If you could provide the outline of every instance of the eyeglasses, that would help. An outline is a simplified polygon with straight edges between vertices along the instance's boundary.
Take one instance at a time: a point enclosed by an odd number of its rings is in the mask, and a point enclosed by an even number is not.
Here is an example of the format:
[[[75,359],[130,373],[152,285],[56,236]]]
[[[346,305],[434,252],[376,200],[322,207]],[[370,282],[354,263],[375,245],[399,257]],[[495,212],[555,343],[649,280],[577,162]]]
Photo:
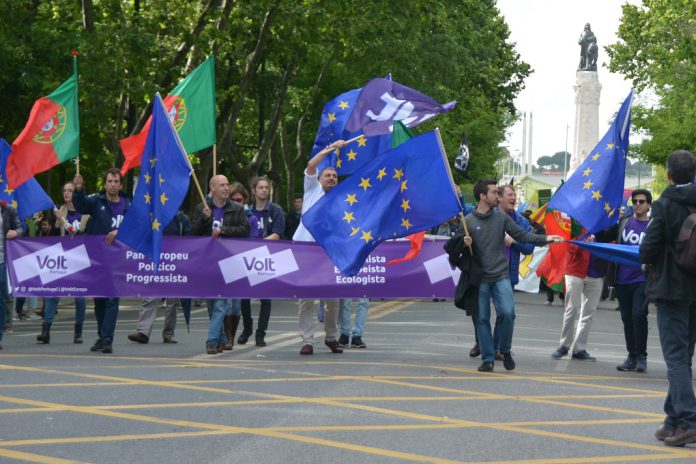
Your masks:
[[[647,200],[642,200],[644,199],[635,200],[635,199],[631,201],[634,205],[637,204],[642,205],[647,203]]]

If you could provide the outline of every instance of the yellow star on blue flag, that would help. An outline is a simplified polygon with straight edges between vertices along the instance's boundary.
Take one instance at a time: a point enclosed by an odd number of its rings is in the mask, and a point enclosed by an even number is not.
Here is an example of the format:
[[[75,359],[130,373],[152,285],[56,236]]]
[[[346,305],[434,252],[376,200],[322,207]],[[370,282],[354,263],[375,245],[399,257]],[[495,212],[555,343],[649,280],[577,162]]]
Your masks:
[[[596,233],[616,223],[619,216],[613,213],[621,207],[624,189],[626,158],[628,152],[631,117],[630,107],[633,96],[632,89],[618,111],[615,119],[607,132],[590,154],[572,175],[554,195],[547,208],[565,212],[586,229],[588,234]]]
[[[371,251],[386,239],[404,237],[440,224],[459,213],[461,208],[447,165],[447,161],[438,132],[432,131],[413,138],[384,153],[366,164],[331,190],[303,215],[302,221],[315,239],[325,250],[336,266],[347,275],[356,275]],[[380,181],[375,181],[381,173],[395,173],[399,175],[382,175]]]
[[[154,262],[156,271],[159,264],[162,245],[163,231],[176,214],[188,191],[191,169],[187,159],[185,150],[169,117],[159,94],[156,94],[151,121],[144,150],[142,155],[140,176],[132,203],[119,229],[118,240],[149,257]],[[149,182],[157,178],[160,182]]]
[[[55,205],[34,177],[21,184],[15,189],[10,189],[7,183],[6,167],[12,148],[4,139],[0,138],[0,201],[3,201],[17,209],[20,219],[24,219],[39,211],[54,209]]]

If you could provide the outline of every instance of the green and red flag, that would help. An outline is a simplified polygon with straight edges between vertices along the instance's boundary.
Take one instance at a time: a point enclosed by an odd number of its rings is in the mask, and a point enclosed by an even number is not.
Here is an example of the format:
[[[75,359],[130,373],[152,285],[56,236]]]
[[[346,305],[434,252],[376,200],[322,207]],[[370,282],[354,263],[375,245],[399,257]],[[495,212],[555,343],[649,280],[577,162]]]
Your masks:
[[[186,153],[192,153],[216,144],[214,56],[211,56],[195,69],[170,92],[163,101],[166,109],[184,147]],[[125,162],[121,169],[122,174],[139,165],[145,145],[151,121],[150,116],[140,133],[120,140],[120,145],[125,158]]]
[[[537,270],[537,275],[539,275],[547,286],[558,292],[564,291],[566,261],[568,253],[568,242],[557,244],[549,245],[549,251]],[[574,239],[581,235],[584,231],[580,224],[561,211],[555,210],[547,210],[544,219],[544,223],[547,234],[559,235],[566,240]]]
[[[79,152],[79,132],[77,71],[51,94],[36,101],[33,106],[27,124],[16,140],[12,144],[13,151],[7,163],[6,171],[10,188],[16,188],[37,174],[45,171],[60,163],[78,156]]]

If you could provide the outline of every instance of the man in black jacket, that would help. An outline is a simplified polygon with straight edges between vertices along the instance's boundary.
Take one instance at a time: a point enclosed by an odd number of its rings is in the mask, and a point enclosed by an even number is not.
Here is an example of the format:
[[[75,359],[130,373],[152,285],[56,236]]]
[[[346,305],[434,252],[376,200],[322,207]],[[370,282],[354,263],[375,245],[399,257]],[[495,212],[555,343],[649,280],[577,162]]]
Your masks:
[[[6,240],[13,239],[22,234],[22,226],[16,210],[4,201],[0,203],[0,230],[2,230],[2,235],[0,238],[0,328],[0,342],[2,341],[5,322],[6,312],[7,288],[8,290],[5,257]],[[2,344],[0,343],[0,349],[2,349]]]
[[[673,256],[674,250],[673,246],[682,224],[689,214],[689,207],[696,208],[696,185],[693,180],[696,175],[696,159],[689,151],[676,151],[669,156],[667,163],[667,176],[670,184],[659,199],[653,204],[651,221],[640,247],[640,261],[650,266],[646,290],[649,299],[657,304],[657,319],[663,355],[667,366],[668,390],[664,406],[666,417],[662,426],[656,431],[655,436],[669,446],[681,446],[696,442],[696,399],[692,382],[691,363],[696,342],[696,275],[689,273],[675,262]]]
[[[86,235],[105,235],[105,241],[107,245],[111,245],[115,239],[120,225],[130,205],[130,199],[121,191],[122,179],[119,169],[111,168],[106,171],[103,179],[104,185],[104,191],[87,196],[83,188],[84,184],[82,176],[76,175],[73,181],[75,188],[73,195],[73,205],[77,212],[90,215],[91,219],[87,224]],[[92,351],[100,351],[104,353],[113,353],[112,345],[119,311],[119,298],[94,298],[94,308],[97,321],[98,339],[90,349]]]
[[[198,204],[194,212],[193,235],[210,236],[214,238],[225,237],[248,237],[250,233],[250,226],[243,206],[229,199],[229,183],[226,177],[222,175],[218,175],[211,178],[209,185],[210,195],[205,203]],[[240,299],[212,299],[207,301],[210,320],[208,336],[206,343],[206,354],[222,353],[226,344],[233,345],[235,335],[241,316]],[[228,317],[228,331],[225,331],[224,321]],[[228,341],[227,332],[232,334]]]

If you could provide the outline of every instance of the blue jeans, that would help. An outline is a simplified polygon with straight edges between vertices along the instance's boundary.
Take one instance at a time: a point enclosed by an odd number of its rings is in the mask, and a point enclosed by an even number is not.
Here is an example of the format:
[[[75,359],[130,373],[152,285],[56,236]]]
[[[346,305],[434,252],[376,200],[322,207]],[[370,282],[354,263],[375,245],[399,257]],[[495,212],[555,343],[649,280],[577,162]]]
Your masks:
[[[664,405],[664,410],[666,414],[665,424],[674,428],[681,426],[692,429],[696,427],[696,399],[692,382],[692,360],[696,343],[696,302],[688,306],[675,302],[657,301],[657,319],[661,344],[664,358],[667,366],[668,390]]]
[[[104,343],[111,343],[113,342],[116,325],[118,317],[119,307],[119,298],[94,298],[94,307],[97,324],[97,328],[99,339]]]
[[[241,300],[237,299],[216,299],[214,300],[207,300],[208,311],[210,319],[209,329],[206,344],[212,344],[225,343],[227,339],[224,329],[224,325],[223,321],[225,316],[241,316]]]
[[[477,334],[482,355],[482,362],[494,362],[496,349],[494,345],[490,319],[490,300],[492,296],[497,316],[500,320],[499,327],[500,353],[509,353],[511,349],[511,343],[513,334],[515,314],[514,305],[514,298],[510,279],[506,278],[495,282],[481,283],[479,290],[479,304],[477,322]]]
[[[54,320],[60,298],[54,297],[46,297],[44,300],[44,323],[51,324]],[[86,309],[86,298],[75,298],[75,324],[80,326],[84,324]]]
[[[7,308],[7,300],[8,296],[7,291],[7,280],[6,267],[4,262],[0,264],[0,341],[2,341],[5,323],[5,320]]]
[[[355,323],[352,329],[352,337],[362,337],[365,323],[367,319],[369,300],[366,298],[359,298],[357,301]],[[341,299],[339,312],[340,330],[341,335],[351,336],[352,299]]]
[[[617,284],[616,289],[619,306],[624,329],[626,348],[629,355],[634,358],[640,355],[647,356],[648,321],[647,316],[647,312],[642,308],[645,301],[645,283],[637,283],[635,284]]]

